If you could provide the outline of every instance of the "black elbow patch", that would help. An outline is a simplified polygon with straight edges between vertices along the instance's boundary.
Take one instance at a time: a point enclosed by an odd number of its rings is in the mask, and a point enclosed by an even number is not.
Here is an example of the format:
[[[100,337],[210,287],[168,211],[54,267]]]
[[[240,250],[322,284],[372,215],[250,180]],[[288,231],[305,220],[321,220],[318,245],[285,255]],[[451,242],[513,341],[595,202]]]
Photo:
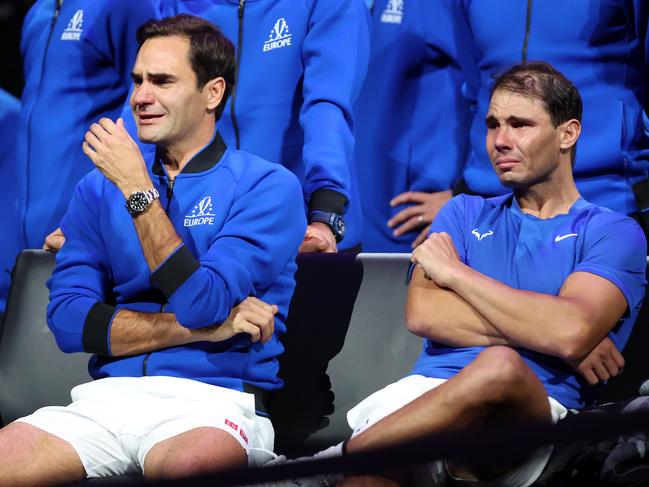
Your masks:
[[[170,298],[173,294],[200,266],[200,264],[187,247],[184,245],[179,249],[160,266],[152,275],[152,280],[167,298]]]
[[[98,302],[93,305],[88,314],[85,321],[82,337],[82,342],[84,350],[89,353],[93,353],[106,356],[110,356],[108,333],[112,318],[116,308],[101,302]]]

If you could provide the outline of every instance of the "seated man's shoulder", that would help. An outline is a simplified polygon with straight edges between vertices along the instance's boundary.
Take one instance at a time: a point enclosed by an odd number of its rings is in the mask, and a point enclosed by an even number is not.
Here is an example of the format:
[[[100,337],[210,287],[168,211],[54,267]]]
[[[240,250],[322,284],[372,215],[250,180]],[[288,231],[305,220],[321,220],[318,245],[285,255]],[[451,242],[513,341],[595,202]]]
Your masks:
[[[647,242],[643,231],[640,225],[630,216],[593,204],[588,204],[585,208],[585,230],[587,239],[593,241],[598,241],[605,238],[609,240],[618,242],[627,249],[631,249],[643,255],[646,255]]]
[[[302,192],[300,183],[297,177],[290,171],[280,164],[274,163],[248,152],[237,150],[228,150],[226,159],[223,161],[237,183],[245,187],[252,186],[260,189],[267,186],[273,186],[278,191],[297,191]]]
[[[507,206],[507,204],[511,198],[511,194],[507,195],[486,198],[478,195],[458,194],[446,203],[448,210],[452,210],[465,216],[476,216],[480,214],[484,211],[490,212],[494,210],[501,209]]]

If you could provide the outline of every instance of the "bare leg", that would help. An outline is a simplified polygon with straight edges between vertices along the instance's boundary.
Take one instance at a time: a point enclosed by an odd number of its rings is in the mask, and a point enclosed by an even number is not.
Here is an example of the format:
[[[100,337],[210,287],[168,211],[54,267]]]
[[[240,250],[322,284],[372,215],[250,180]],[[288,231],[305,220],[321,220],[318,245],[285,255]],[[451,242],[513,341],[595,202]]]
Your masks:
[[[0,485],[23,486],[44,486],[57,485],[82,480],[86,476],[84,468],[78,455],[71,445],[67,442],[27,423],[15,422],[0,430]]]
[[[149,479],[160,479],[179,478],[196,475],[206,474],[238,467],[245,467],[247,463],[247,453],[231,435],[219,429],[210,427],[200,427],[183,433],[156,444],[148,453],[145,459],[144,472],[145,477]]]
[[[442,385],[421,396],[352,439],[347,444],[347,452],[354,452],[377,448],[433,435],[440,432],[449,432],[490,425],[496,422],[551,422],[551,413],[544,387],[517,352],[507,347],[498,346],[488,348],[458,374]],[[514,465],[510,465],[490,472],[489,477],[502,473]],[[476,477],[485,479],[485,473],[476,471]],[[460,473],[464,476],[468,472],[463,468]]]

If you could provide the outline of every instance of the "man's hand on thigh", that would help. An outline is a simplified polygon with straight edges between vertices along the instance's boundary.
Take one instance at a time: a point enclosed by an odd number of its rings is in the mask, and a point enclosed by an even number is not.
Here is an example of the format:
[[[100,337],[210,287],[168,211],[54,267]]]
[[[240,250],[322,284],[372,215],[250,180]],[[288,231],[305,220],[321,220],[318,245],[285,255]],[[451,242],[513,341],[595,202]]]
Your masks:
[[[228,433],[217,428],[209,427],[199,427],[172,437],[153,446],[146,456],[144,464],[144,474],[147,479],[162,479],[179,478],[197,475],[207,474],[234,468],[247,466],[247,454],[243,447]]]

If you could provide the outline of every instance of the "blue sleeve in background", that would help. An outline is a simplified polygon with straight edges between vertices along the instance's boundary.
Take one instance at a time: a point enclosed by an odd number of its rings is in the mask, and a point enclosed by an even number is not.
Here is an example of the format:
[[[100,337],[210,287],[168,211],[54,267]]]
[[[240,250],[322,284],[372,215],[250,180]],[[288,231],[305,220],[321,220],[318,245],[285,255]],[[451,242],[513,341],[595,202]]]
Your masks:
[[[15,154],[15,143],[19,126],[20,108],[20,102],[10,94],[0,88],[0,181],[5,182],[0,203],[0,227],[3,237],[3,244],[0,253],[0,314],[4,314],[10,283],[10,274],[17,255],[22,247],[22,232],[19,215],[19,195],[17,191],[17,184],[6,184],[19,181],[16,172],[20,169],[16,163]]]
[[[462,54],[455,39],[450,0],[432,2],[422,1],[420,12],[413,12],[422,24],[422,30],[424,34],[426,63],[422,66],[417,85],[417,98],[413,104],[409,137],[412,150],[409,169],[410,191],[425,191],[432,192],[450,189],[461,174],[468,150],[468,130],[471,118],[468,101],[464,98],[461,88],[464,81]]]
[[[304,192],[308,200],[318,189],[330,189],[343,195],[349,200],[351,188],[351,165],[354,143],[354,116],[351,108],[359,92],[366,73],[369,56],[369,15],[366,7],[361,0],[322,0],[313,2],[310,24],[302,48],[302,60],[304,64],[303,103],[300,112],[300,122],[304,132],[303,158],[305,170]]]

